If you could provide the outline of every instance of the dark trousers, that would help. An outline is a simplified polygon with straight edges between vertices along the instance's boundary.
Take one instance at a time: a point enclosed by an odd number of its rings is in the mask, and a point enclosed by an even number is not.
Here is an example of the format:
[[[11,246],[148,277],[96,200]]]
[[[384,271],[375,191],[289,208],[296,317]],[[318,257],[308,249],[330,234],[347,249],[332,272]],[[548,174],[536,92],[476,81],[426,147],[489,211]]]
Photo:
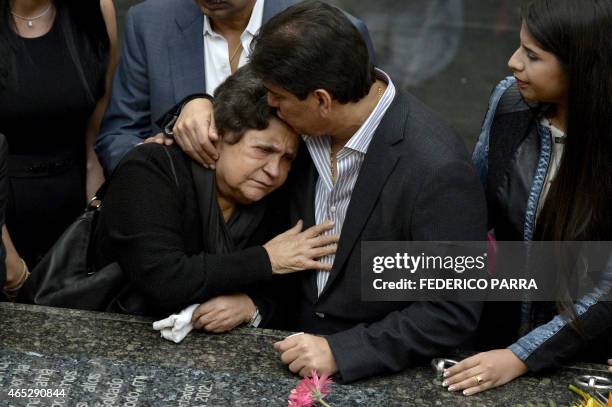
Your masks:
[[[85,208],[86,198],[84,152],[79,153],[65,153],[41,156],[9,156],[9,200],[6,215],[6,225],[16,249],[31,271],[63,232]]]

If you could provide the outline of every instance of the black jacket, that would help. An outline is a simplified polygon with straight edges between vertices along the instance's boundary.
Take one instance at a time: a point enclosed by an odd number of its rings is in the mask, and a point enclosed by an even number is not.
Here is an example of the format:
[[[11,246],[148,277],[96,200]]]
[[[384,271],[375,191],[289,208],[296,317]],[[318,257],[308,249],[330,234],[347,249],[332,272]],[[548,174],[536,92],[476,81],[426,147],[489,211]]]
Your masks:
[[[489,225],[499,241],[531,240],[535,237],[537,205],[543,186],[548,165],[541,165],[549,162],[550,134],[538,124],[541,117],[536,110],[526,104],[521,96],[514,79],[506,79],[498,85],[491,98],[489,109],[483,130],[474,153],[474,158],[486,187],[489,212]],[[608,264],[608,272],[601,276],[598,292],[593,292],[575,302],[575,311],[578,316],[578,324],[571,324],[565,316],[561,316],[555,304],[547,302],[535,302],[522,309],[520,303],[486,303],[477,337],[482,347],[488,349],[508,346],[534,372],[561,366],[571,360],[595,361],[603,364],[612,354],[612,297],[610,268]],[[504,324],[499,324],[499,317],[504,317]]]
[[[374,375],[398,371],[444,353],[464,343],[477,326],[481,308],[481,303],[431,302],[364,302],[361,297],[360,240],[394,241],[483,241],[486,235],[486,208],[483,190],[462,141],[434,114],[409,94],[398,92],[375,133],[360,171],[343,226],[339,246],[328,282],[321,295],[317,297],[316,280],[311,272],[296,275],[297,287],[293,295],[295,311],[290,321],[293,329],[326,335],[339,369],[340,380],[348,382]],[[299,160],[294,166],[295,179],[291,185],[290,202],[292,224],[302,217],[308,227],[315,222],[314,206],[317,172],[305,148],[301,148]]]
[[[8,195],[8,147],[4,135],[0,134],[0,226],[5,224],[5,210],[7,205]],[[0,239],[0,286],[4,287],[6,279],[5,259],[6,251],[2,241]],[[0,301],[4,300],[3,290],[0,290]]]
[[[261,284],[271,280],[272,274],[270,262],[266,250],[261,246],[270,236],[264,225],[268,223],[264,217],[263,225],[239,251],[224,255],[204,253],[203,248],[203,223],[199,212],[191,168],[191,160],[177,147],[167,148],[172,158],[172,163],[162,146],[153,143],[137,146],[127,155],[114,174],[104,200],[99,224],[96,231],[95,258],[96,267],[100,268],[112,262],[118,261],[129,282],[128,292],[124,298],[137,297],[141,299],[145,309],[138,312],[153,315],[165,315],[179,311],[190,304],[199,303],[218,295],[239,292],[252,293]],[[266,302],[255,301],[264,317],[271,314]],[[121,301],[113,311],[121,311]],[[173,163],[175,169],[176,180],[171,167]]]

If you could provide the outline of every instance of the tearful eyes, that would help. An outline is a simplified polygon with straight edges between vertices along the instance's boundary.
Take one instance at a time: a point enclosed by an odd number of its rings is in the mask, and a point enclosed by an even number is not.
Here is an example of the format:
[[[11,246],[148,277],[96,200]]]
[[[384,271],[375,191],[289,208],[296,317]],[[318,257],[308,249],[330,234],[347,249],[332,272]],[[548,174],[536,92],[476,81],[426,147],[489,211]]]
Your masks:
[[[267,154],[275,153],[274,152],[274,150],[270,148],[264,147],[256,147],[256,149],[260,152]]]

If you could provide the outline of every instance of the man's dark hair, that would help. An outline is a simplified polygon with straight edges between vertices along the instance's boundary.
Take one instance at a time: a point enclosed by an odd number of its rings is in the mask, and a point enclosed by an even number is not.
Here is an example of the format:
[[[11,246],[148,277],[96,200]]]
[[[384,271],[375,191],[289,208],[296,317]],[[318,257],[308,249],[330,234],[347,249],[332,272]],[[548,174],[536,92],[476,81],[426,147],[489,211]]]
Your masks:
[[[360,33],[343,12],[337,8],[319,1],[305,1],[288,8],[268,21],[261,29],[259,35],[255,38],[250,60],[254,70],[262,79],[281,87],[303,100],[316,89],[325,89],[340,103],[356,102],[366,96],[375,79],[374,69],[370,61],[367,47]]]
[[[255,74],[248,63],[224,81],[215,91],[214,112],[215,123],[218,133],[224,137],[224,142],[231,144],[238,143],[246,131],[253,129],[262,130],[267,128],[271,117],[275,117],[276,111],[268,105],[266,96],[267,91],[262,82]]]

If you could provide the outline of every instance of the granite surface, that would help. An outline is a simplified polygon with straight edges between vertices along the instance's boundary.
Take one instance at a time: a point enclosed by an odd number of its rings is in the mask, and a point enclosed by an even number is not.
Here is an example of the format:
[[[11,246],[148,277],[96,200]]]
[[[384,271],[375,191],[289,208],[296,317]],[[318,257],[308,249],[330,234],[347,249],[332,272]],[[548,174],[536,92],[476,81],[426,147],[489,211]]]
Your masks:
[[[148,320],[129,316],[4,303],[0,303],[0,406],[286,406],[288,394],[298,381],[280,362],[272,347],[272,343],[286,336],[286,332],[258,329],[240,328],[228,334],[216,335],[193,332],[179,345],[161,339]],[[333,406],[511,406],[546,405],[569,406],[575,399],[566,386],[579,374],[606,374],[604,365],[580,365],[566,368],[549,376],[525,377],[500,388],[470,397],[450,393],[442,388],[432,368],[427,366],[410,369],[400,374],[362,381],[349,385],[334,385],[327,401]],[[15,389],[47,389],[64,391],[50,397],[15,397]]]

